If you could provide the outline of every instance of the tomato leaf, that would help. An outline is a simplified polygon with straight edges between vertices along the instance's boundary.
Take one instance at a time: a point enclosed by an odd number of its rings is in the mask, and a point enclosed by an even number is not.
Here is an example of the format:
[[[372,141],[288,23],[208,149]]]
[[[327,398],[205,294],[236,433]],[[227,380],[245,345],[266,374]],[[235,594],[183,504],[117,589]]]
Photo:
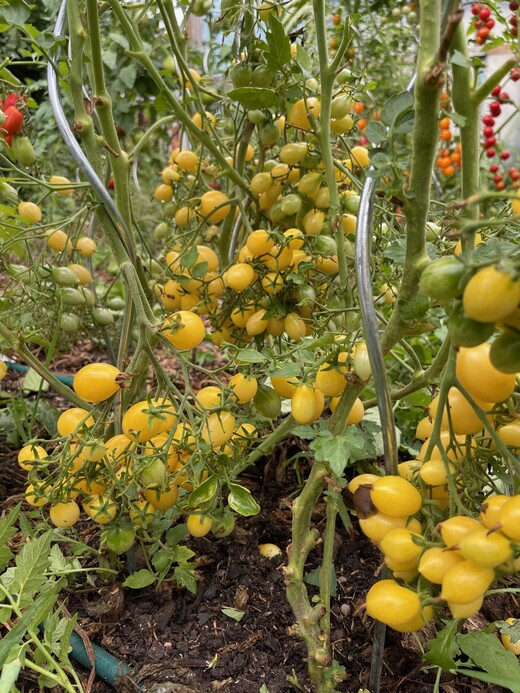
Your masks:
[[[142,569],[131,575],[122,583],[124,587],[128,587],[132,589],[140,589],[148,586],[153,584],[156,580],[156,576],[147,569]]]
[[[194,569],[189,565],[185,565],[177,566],[174,571],[174,578],[178,585],[185,587],[192,593],[195,594],[197,590],[197,581],[194,573]]]
[[[339,436],[333,434],[326,430],[321,432],[309,446],[314,452],[317,461],[323,461],[329,464],[333,473],[338,476],[342,475],[346,467],[353,464],[357,461],[373,454],[373,445],[370,439],[359,429],[353,426],[349,426],[343,434]]]
[[[377,121],[370,121],[367,125],[365,130],[365,134],[369,141],[374,144],[378,145],[382,143],[387,137],[387,131],[385,127],[381,122]]]
[[[274,108],[277,104],[276,92],[270,89],[257,87],[239,87],[228,92],[228,96],[233,100],[238,102],[247,109],[268,108]]]
[[[264,355],[257,351],[253,349],[239,349],[233,357],[234,363],[262,363],[268,360]]]
[[[461,652],[457,639],[459,624],[459,620],[450,620],[445,626],[437,635],[436,637],[428,642],[428,651],[424,657],[425,661],[438,666],[444,670],[450,670],[458,668],[454,658],[458,656]]]
[[[289,38],[285,33],[282,23],[272,13],[269,18],[269,22],[270,30],[267,34],[266,38],[269,50],[266,54],[266,60],[270,68],[274,71],[280,69],[286,64],[290,62],[291,58],[290,42]]]
[[[391,97],[384,106],[381,112],[381,122],[391,128],[393,127],[398,117],[399,116],[412,109],[414,101],[413,96],[408,91],[404,91]]]
[[[515,655],[504,647],[494,634],[481,632],[475,632],[457,635],[456,641],[463,653],[469,657],[475,665],[484,670],[491,678],[490,682],[508,688],[515,693],[520,693],[520,663]]]
[[[249,490],[239,485],[240,484],[229,483],[228,486],[229,490],[228,501],[229,506],[237,513],[243,516],[252,516],[258,514],[260,511],[260,507],[251,494]]]
[[[504,677],[498,677],[482,672],[469,669],[457,669],[456,673],[489,683],[495,684],[508,689],[515,693],[520,693],[520,685],[517,679],[512,679]]]
[[[196,507],[211,500],[217,492],[219,487],[219,480],[220,476],[218,474],[214,474],[207,479],[190,493],[188,504],[193,507]]]
[[[247,612],[228,607],[223,607],[221,610],[222,613],[235,621],[240,622],[246,613]]]

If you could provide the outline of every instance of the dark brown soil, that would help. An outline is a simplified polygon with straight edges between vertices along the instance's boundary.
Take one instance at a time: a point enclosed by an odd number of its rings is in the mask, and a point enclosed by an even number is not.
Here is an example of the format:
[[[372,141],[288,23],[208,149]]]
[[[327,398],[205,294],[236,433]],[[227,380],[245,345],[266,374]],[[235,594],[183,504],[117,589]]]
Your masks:
[[[245,480],[262,506],[262,514],[253,518],[240,518],[232,535],[219,540],[205,538],[188,542],[197,555],[199,584],[196,596],[168,585],[136,591],[121,588],[120,583],[105,586],[99,579],[95,587],[67,590],[65,605],[69,612],[78,614],[81,633],[132,668],[131,679],[119,682],[117,691],[135,691],[135,682],[146,682],[145,691],[187,693],[222,691],[233,693],[277,693],[312,690],[307,674],[306,649],[304,643],[287,632],[295,621],[285,597],[283,569],[291,536],[291,500],[297,488],[291,472],[280,480],[273,460],[265,461]],[[332,643],[335,659],[347,668],[348,678],[337,690],[352,693],[368,686],[371,665],[373,622],[365,616],[362,606],[367,589],[375,581],[380,568],[380,554],[356,528],[350,534],[338,523],[336,548],[337,592],[332,611]],[[430,693],[434,690],[435,670],[423,671],[422,656],[416,638],[388,631],[386,637],[380,693]],[[23,491],[24,475],[16,465],[16,451],[4,445],[0,440],[0,510],[13,504]],[[442,693],[494,693],[502,689],[473,681],[443,675],[441,686]],[[495,598],[488,601],[480,623],[497,619],[518,609],[512,597]],[[271,560],[258,554],[257,545],[266,542],[276,543],[283,553]],[[107,693],[115,689],[97,679],[90,690],[94,693]],[[35,681],[28,678],[17,682],[21,691],[38,691]],[[239,623],[223,612],[226,607],[245,612]],[[324,524],[323,509],[318,508],[312,519],[320,531]],[[308,574],[320,564],[318,549],[310,555]],[[78,665],[86,685],[88,674]]]

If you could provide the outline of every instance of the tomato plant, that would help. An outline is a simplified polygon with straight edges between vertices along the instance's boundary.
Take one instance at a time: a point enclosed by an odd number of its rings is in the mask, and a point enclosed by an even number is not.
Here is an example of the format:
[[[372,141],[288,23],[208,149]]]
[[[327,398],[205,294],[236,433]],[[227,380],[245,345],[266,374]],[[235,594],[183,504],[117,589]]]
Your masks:
[[[292,543],[285,568],[287,596],[308,651],[309,673],[315,690],[332,692],[346,677],[341,664],[333,660],[330,626],[334,548],[338,518],[358,517],[360,532],[377,545],[391,577],[375,584],[366,595],[367,614],[400,632],[417,631],[433,619],[466,618],[479,611],[489,585],[518,568],[518,451],[520,255],[518,249],[519,173],[500,118],[509,98],[505,84],[519,77],[514,56],[492,72],[468,48],[516,44],[516,14],[504,16],[493,6],[474,6],[469,34],[462,32],[461,11],[445,19],[437,0],[426,0],[419,14],[410,3],[375,8],[357,0],[348,16],[324,3],[223,3],[219,19],[199,0],[185,8],[185,23],[161,1],[140,7],[107,0],[102,9],[89,0],[83,13],[73,2],[53,33],[18,28],[28,51],[6,64],[2,84],[0,241],[6,281],[0,301],[1,351],[27,364],[66,401],[47,442],[37,434],[33,416],[23,427],[18,462],[27,477],[25,501],[61,530],[73,529],[82,511],[100,528],[101,547],[117,571],[137,540],[145,553],[148,573],[196,589],[190,549],[165,559],[163,537],[171,526],[180,537],[229,537],[237,516],[253,516],[261,509],[240,474],[289,437],[306,439],[310,463],[292,506]],[[76,369],[71,388],[50,369],[52,359],[83,338],[107,355]],[[304,581],[306,559],[317,544],[323,552],[317,593],[311,599]],[[58,148],[44,122],[45,106],[52,109],[64,144],[58,157],[44,156],[45,141]],[[51,65],[48,99],[37,80],[22,74],[27,62]],[[202,19],[210,37],[194,41],[188,28],[191,14]],[[316,505],[325,506],[323,527],[312,519]],[[376,447],[376,428],[382,439],[384,461]],[[402,435],[400,465],[395,423]],[[493,35],[497,21],[506,38]]]

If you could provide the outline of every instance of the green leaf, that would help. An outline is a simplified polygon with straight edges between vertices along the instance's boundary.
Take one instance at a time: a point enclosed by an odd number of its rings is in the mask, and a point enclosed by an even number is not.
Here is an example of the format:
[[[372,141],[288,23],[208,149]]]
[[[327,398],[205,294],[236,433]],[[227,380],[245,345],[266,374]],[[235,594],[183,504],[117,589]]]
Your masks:
[[[316,429],[310,425],[297,425],[299,426],[294,426],[292,430],[292,434],[304,440],[312,440],[316,437],[317,433]]]
[[[330,465],[331,469],[337,476],[341,476],[348,465],[352,465],[356,461],[362,459],[366,454],[366,449],[367,440],[362,431],[354,426],[349,426],[343,435],[334,435],[329,431],[324,431],[319,434],[309,446],[314,451],[316,460],[326,462]]]
[[[47,391],[49,388],[49,384],[35,371],[30,367],[23,380],[22,387],[23,390],[31,392]]]
[[[246,613],[247,612],[228,607],[223,607],[221,610],[222,613],[235,621],[240,622]]]
[[[131,575],[122,583],[124,587],[128,587],[132,589],[140,589],[148,586],[153,584],[157,579],[155,575],[146,569],[142,569]]]
[[[17,528],[14,526],[17,520],[21,505],[20,503],[9,512],[9,514],[0,518],[0,570],[3,570],[4,568],[14,555],[7,545],[8,540],[17,532]]]
[[[321,566],[318,566],[317,568],[305,574],[304,581],[306,584],[318,587],[320,586],[320,580]],[[332,566],[330,577],[330,588],[331,596],[335,597],[337,589],[337,581],[335,572]]]
[[[65,619],[67,623],[65,628],[62,633],[60,640],[60,649],[58,654],[60,662],[68,662],[69,660],[68,655],[71,650],[71,638],[77,621],[78,615],[74,614],[71,619]]]
[[[470,61],[464,56],[465,55],[456,49],[453,53],[450,61],[452,65],[459,66],[465,68],[469,68],[471,65]]]
[[[22,666],[21,658],[24,650],[24,645],[17,644],[13,646],[7,656],[7,660],[3,666],[0,677],[0,693],[11,693],[16,682]]]
[[[285,33],[282,23],[272,13],[269,18],[269,24],[270,30],[267,34],[266,38],[269,50],[266,54],[266,59],[269,66],[275,71],[282,68],[283,66],[291,61],[291,57],[290,42],[289,38]]]
[[[170,546],[174,546],[180,543],[185,537],[187,532],[187,528],[186,524],[181,523],[169,529],[166,535],[166,543]]]
[[[383,252],[384,257],[387,258],[397,264],[402,264],[405,258],[406,251],[404,239],[398,239],[387,245]]]
[[[502,644],[494,634],[482,632],[473,632],[457,636],[457,643],[464,654],[471,658],[475,665],[482,669],[494,679],[490,682],[500,685],[504,685],[515,693],[520,692],[520,664],[516,656],[510,651],[504,648]],[[502,683],[503,679],[515,682],[514,686]]]
[[[228,483],[229,492],[228,499],[228,504],[234,511],[243,516],[252,516],[258,514],[261,508],[252,496],[249,490],[238,484]]]
[[[188,500],[188,504],[193,507],[197,507],[211,500],[216,494],[218,492],[220,476],[219,474],[213,474],[200,485],[191,492]]]
[[[185,566],[179,566],[175,568],[173,576],[178,585],[182,586],[188,589],[191,593],[195,594],[197,590],[197,581],[195,576],[193,567]]]
[[[47,532],[39,537],[33,539],[24,545],[21,551],[17,556],[15,561],[16,565],[14,572],[14,577],[10,587],[12,593],[18,595],[17,603],[19,608],[24,608],[30,604],[33,600],[34,596],[46,581],[45,572],[49,564],[49,555],[51,539],[51,533]]]
[[[302,44],[297,43],[297,50],[296,61],[303,71],[310,71],[313,65],[312,60],[310,56],[301,45]]]
[[[238,102],[247,109],[268,108],[274,108],[277,104],[277,99],[276,92],[270,89],[257,87],[242,87],[229,91],[228,93],[229,98]]]
[[[461,651],[457,641],[459,622],[458,620],[450,620],[440,632],[436,636],[436,637],[428,642],[428,651],[424,656],[425,661],[435,665],[446,671],[456,669],[457,665],[453,658],[459,655]]]
[[[130,45],[127,38],[121,34],[114,32],[110,32],[108,35],[112,43],[114,43],[118,45],[125,50],[128,50],[130,47]]]
[[[367,125],[365,130],[365,134],[369,141],[370,142],[377,145],[381,144],[387,137],[387,129],[381,122],[377,121],[370,121]]]
[[[14,25],[23,26],[29,17],[30,15],[30,6],[22,0],[9,0],[7,7],[2,7],[0,14],[0,16],[5,23],[9,25]]]
[[[509,636],[512,644],[514,644],[520,640],[520,619],[516,619],[513,623],[509,624],[504,622],[500,629],[501,634]]]
[[[391,97],[384,106],[381,112],[381,122],[391,128],[393,127],[397,117],[413,108],[414,98],[408,91],[404,91]]]
[[[504,688],[507,688],[514,693],[520,693],[520,684],[518,679],[512,679],[505,677],[499,677],[489,674],[471,669],[458,668],[460,669],[456,669],[456,673],[489,683],[498,685]]]
[[[453,122],[459,127],[461,128],[465,126],[467,118],[464,116],[455,112],[449,112],[448,115]]]
[[[405,303],[400,303],[401,315],[402,321],[408,324],[422,319],[427,313],[429,309],[429,300],[427,296],[420,294],[416,294],[413,298]]]
[[[234,356],[233,359],[237,364],[242,363],[242,364],[251,363],[262,363],[268,361],[267,357],[257,351],[253,349],[239,349]]]
[[[118,77],[127,89],[133,89],[137,75],[137,69],[136,64],[132,63],[122,68],[118,73]]]

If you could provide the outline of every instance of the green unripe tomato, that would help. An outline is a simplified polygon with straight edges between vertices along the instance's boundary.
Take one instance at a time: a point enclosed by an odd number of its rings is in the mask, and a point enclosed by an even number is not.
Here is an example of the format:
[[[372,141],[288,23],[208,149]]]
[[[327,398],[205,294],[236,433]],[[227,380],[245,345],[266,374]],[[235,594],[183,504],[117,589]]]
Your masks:
[[[265,88],[269,86],[272,82],[273,76],[270,70],[267,65],[260,65],[254,69],[251,80],[252,86],[261,88]]]
[[[114,315],[109,309],[100,307],[94,307],[92,311],[93,320],[97,325],[104,326],[109,326],[114,324]]]
[[[123,297],[118,296],[114,296],[108,300],[108,308],[113,311],[120,311],[125,309],[126,303]]]
[[[104,532],[102,540],[108,549],[118,555],[125,553],[133,546],[135,539],[135,531],[131,523],[122,521],[115,524],[110,524]]]
[[[271,387],[261,384],[253,400],[253,402],[255,407],[259,413],[267,418],[274,419],[279,416],[281,409],[281,399],[279,394]]]
[[[252,70],[250,66],[243,63],[239,63],[232,68],[230,74],[230,78],[232,83],[235,88],[245,87],[250,85],[252,80]]]
[[[72,334],[78,331],[80,327],[80,320],[78,316],[74,314],[68,313],[63,313],[60,318],[60,329],[68,334]]]
[[[168,235],[169,231],[169,226],[167,222],[161,222],[156,225],[154,229],[153,236],[154,240],[162,240]]]
[[[51,272],[51,278],[57,285],[62,286],[75,286],[79,283],[79,279],[75,272],[67,267],[54,267]]]
[[[321,235],[317,237],[316,236],[315,247],[316,252],[325,257],[330,257],[337,254],[337,244],[335,240],[330,236],[325,235]]]
[[[65,287],[59,290],[59,294],[64,305],[71,306],[78,306],[85,305],[86,299],[82,292],[79,289],[70,287]]]
[[[250,122],[256,125],[262,125],[268,121],[268,116],[262,110],[258,109],[252,109],[247,112],[247,117]]]
[[[11,150],[17,162],[22,165],[28,167],[33,166],[36,160],[36,155],[33,146],[28,137],[24,136],[15,136],[13,139]]]
[[[462,280],[466,273],[465,264],[453,256],[438,259],[427,265],[423,271],[420,278],[419,287],[420,292],[435,300],[442,301],[458,298],[462,295]]]

